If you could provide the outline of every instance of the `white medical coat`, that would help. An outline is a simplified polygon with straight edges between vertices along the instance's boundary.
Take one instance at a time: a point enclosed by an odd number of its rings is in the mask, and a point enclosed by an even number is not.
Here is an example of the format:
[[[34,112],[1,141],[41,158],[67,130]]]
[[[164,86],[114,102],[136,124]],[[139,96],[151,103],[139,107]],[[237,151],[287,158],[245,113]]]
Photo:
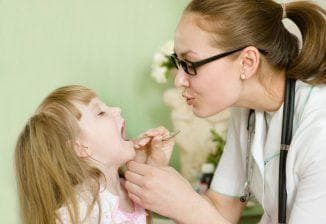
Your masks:
[[[326,85],[312,86],[297,80],[296,85],[293,137],[287,158],[286,172],[287,196],[287,223],[296,224],[304,224],[311,223],[315,224],[326,223]],[[250,187],[251,192],[263,207],[264,213],[260,223],[277,223],[278,211],[278,183],[279,157],[283,111],[283,106],[277,111],[271,113],[255,110],[255,134],[252,140],[251,151],[253,158],[253,172]],[[247,127],[249,109],[233,108],[230,121],[225,149],[211,184],[211,190],[232,197],[241,197],[244,193],[244,186],[246,177]]]

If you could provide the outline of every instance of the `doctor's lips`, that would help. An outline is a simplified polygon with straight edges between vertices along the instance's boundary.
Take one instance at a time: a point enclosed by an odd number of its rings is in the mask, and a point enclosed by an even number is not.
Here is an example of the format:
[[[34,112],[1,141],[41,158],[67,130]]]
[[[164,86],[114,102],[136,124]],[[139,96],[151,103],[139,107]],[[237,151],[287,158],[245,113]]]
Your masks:
[[[182,97],[184,97],[185,98],[188,105],[192,105],[195,98],[196,97],[193,97],[188,94],[184,92],[182,93]]]
[[[194,97],[190,97],[183,95],[184,99],[185,98],[188,105],[192,105],[195,98]]]

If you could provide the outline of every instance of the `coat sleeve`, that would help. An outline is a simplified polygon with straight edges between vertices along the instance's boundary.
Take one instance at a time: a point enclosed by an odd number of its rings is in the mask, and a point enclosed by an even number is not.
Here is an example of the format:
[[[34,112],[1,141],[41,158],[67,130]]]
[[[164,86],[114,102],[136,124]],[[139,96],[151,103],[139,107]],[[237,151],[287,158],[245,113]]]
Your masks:
[[[246,172],[245,174],[244,154],[242,151],[241,142],[240,144],[241,132],[241,120],[245,118],[247,113],[240,109],[233,109],[231,112],[226,143],[223,154],[214,175],[210,188],[212,190],[223,195],[233,197],[240,197],[243,195]]]
[[[319,123],[314,127],[307,127],[307,132],[302,138],[301,145],[305,150],[305,158],[300,166],[299,173],[298,171],[299,181],[289,221],[290,224],[294,224],[315,223],[313,224],[325,223],[326,217],[326,122],[321,122],[319,119]]]

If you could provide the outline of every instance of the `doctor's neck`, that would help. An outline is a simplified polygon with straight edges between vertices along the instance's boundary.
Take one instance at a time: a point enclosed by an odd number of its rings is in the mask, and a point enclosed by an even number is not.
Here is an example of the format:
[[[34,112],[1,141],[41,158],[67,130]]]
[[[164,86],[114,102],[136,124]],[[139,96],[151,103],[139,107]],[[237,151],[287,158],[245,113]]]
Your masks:
[[[285,79],[285,70],[277,70],[267,67],[262,66],[261,72],[254,75],[248,79],[243,81],[243,88],[239,100],[236,104],[236,106],[243,107],[260,110],[264,111],[269,112],[277,111],[282,106],[284,99]]]

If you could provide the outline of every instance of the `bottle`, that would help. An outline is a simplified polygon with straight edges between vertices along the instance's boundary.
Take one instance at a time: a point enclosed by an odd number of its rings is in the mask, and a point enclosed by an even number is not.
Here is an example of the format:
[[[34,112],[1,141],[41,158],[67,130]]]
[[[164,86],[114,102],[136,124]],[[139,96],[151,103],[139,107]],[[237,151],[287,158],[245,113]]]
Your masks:
[[[200,180],[200,188],[199,193],[202,194],[206,192],[209,188],[214,174],[215,168],[214,164],[210,163],[204,163],[201,168],[201,172],[202,174]]]

